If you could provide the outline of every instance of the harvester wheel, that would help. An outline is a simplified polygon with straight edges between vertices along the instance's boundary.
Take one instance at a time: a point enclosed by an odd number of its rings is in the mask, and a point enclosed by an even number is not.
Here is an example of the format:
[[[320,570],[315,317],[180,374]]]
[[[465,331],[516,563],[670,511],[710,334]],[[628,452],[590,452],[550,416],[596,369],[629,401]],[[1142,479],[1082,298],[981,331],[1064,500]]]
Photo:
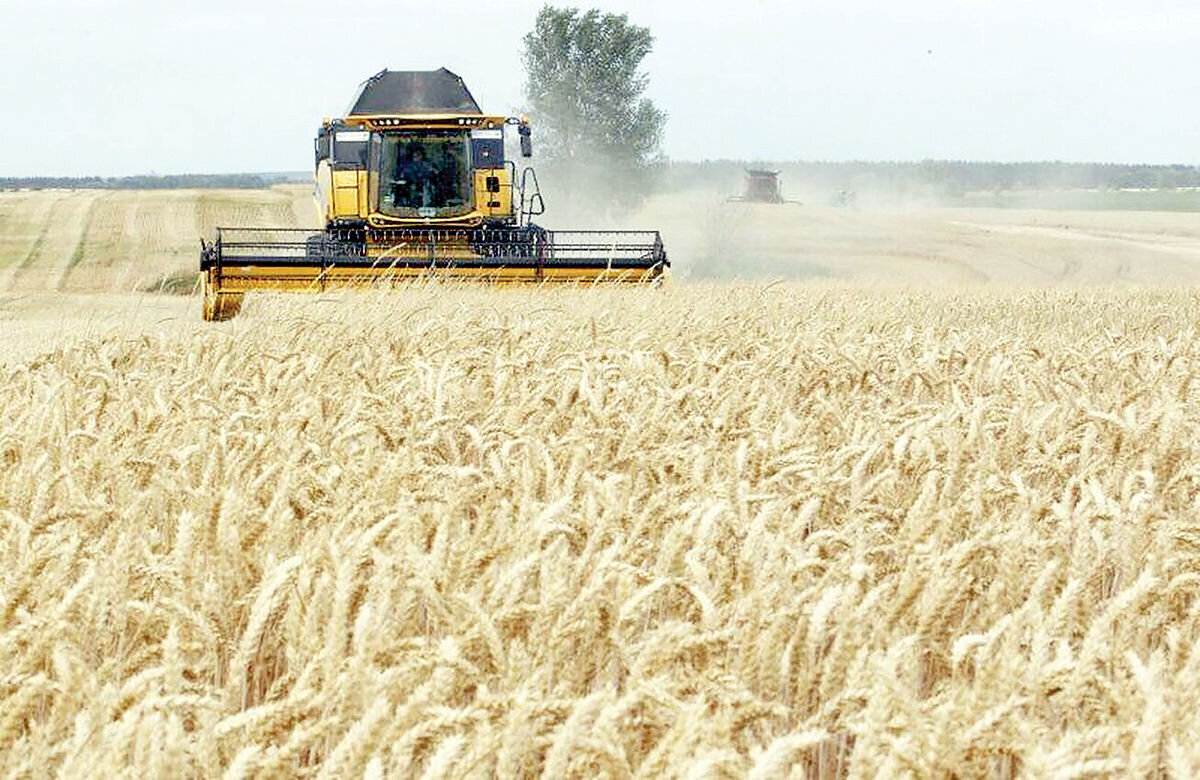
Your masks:
[[[203,274],[202,284],[203,290],[203,303],[202,316],[204,321],[212,322],[229,320],[238,314],[242,305],[243,293],[237,293],[219,292],[211,271]]]

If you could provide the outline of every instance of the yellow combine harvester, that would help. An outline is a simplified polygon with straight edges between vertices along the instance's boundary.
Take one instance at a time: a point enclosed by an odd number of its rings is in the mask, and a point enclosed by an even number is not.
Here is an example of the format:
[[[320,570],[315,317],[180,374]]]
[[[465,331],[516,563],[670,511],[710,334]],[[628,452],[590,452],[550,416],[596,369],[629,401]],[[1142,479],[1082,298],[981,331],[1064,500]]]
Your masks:
[[[431,276],[499,282],[618,281],[640,282],[658,279],[669,265],[658,231],[548,231],[530,221],[545,210],[534,170],[526,166],[521,173],[505,153],[506,131],[514,130],[523,158],[532,156],[529,119],[484,115],[461,79],[444,68],[436,71],[382,71],[364,82],[345,118],[324,120],[315,141],[317,206],[325,221],[323,230],[280,228],[218,228],[214,241],[202,241],[200,268],[204,295],[203,318],[208,321],[229,319],[238,313],[245,293],[252,291],[319,291],[342,287],[370,287],[405,279]]]

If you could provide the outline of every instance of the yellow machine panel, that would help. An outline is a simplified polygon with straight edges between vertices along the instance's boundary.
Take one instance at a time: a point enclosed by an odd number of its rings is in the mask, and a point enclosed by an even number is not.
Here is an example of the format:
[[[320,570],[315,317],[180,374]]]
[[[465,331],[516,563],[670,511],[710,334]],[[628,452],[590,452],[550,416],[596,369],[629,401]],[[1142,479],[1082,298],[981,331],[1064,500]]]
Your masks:
[[[510,216],[513,212],[513,186],[511,174],[505,167],[497,169],[478,169],[474,171],[474,189],[476,196],[476,208],[485,215],[499,217]]]
[[[332,174],[333,196],[333,218],[360,218],[366,213],[366,172],[351,170],[340,171],[334,170]]]

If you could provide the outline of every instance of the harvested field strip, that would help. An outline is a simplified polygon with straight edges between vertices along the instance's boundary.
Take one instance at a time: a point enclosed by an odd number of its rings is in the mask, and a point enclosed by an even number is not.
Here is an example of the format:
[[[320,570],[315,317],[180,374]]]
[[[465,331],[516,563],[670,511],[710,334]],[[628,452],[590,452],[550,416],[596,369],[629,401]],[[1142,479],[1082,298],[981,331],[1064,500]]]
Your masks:
[[[164,274],[183,265],[194,265],[198,249],[198,236],[191,233],[194,220],[196,193],[192,191],[174,191],[151,203],[146,203],[139,212],[137,223],[137,236],[144,263]]]
[[[41,238],[13,230],[25,249],[20,261],[7,271],[8,281],[20,275],[25,277],[16,290],[57,289],[72,291],[127,291],[146,287],[165,276],[193,269],[200,237],[210,235],[217,224],[239,225],[254,224],[289,226],[295,224],[296,201],[312,198],[307,187],[261,191],[96,191],[32,193],[37,196],[14,199],[12,222],[28,225],[35,216],[40,219]],[[82,198],[94,200],[79,223],[73,213],[73,203]],[[8,254],[13,255],[17,241],[10,236]],[[65,245],[73,234],[77,242],[68,250]]]
[[[62,197],[55,201],[48,215],[44,236],[39,239],[9,281],[8,288],[17,291],[35,291],[56,289],[64,274],[68,271],[82,244],[90,210],[94,202],[103,195],[103,191],[93,190],[77,190],[62,193]]]
[[[21,263],[28,255],[38,237],[44,233],[52,207],[64,194],[56,192],[0,192],[0,267],[6,267]]]
[[[147,199],[145,194],[134,191],[110,191],[94,204],[84,241],[85,249],[79,263],[72,267],[64,280],[63,289],[71,291],[96,291],[129,290],[129,276],[140,266],[143,273],[146,247],[139,239],[138,217]]]
[[[16,266],[17,270],[23,269],[31,265],[40,252],[50,232],[56,228],[52,223],[52,215],[47,215],[47,220],[39,232],[36,239],[29,249],[22,260]]]
[[[109,209],[94,235],[94,240],[103,247],[97,253],[97,262],[87,269],[81,269],[69,280],[75,290],[128,291],[136,289],[148,270],[143,264],[139,251],[131,243],[130,238],[137,235],[136,227],[142,207],[142,199],[134,194],[115,197],[105,202]]]
[[[268,191],[212,191],[200,193],[197,203],[196,221],[193,227],[196,235],[211,236],[218,226],[245,226],[262,225],[288,227],[297,226],[295,202],[308,202],[309,211],[313,211],[311,187],[291,185],[286,187],[275,187]]]
[[[15,193],[0,193],[0,292],[7,290],[21,267],[34,256],[51,228],[50,215],[56,202],[63,196],[61,192],[19,192]]]
[[[297,188],[283,191],[291,196],[291,222],[297,227],[321,228],[321,223],[311,191],[307,191]]]
[[[52,288],[57,291],[64,291],[67,277],[85,258],[85,247],[90,251],[89,235],[93,225],[98,200],[90,201],[80,229],[75,247],[66,263],[62,267]],[[110,195],[104,194],[99,198],[111,197]]]

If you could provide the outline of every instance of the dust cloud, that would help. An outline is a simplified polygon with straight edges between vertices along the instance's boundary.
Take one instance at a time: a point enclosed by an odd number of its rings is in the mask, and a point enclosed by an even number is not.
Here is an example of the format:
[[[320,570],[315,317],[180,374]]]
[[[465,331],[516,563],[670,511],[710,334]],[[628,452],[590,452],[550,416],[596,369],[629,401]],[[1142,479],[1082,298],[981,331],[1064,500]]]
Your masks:
[[[732,199],[744,192],[745,168],[771,165],[730,163],[663,167],[655,172],[654,191],[644,200],[637,195],[647,189],[645,180],[586,171],[573,177],[549,168],[540,174],[547,210],[536,223],[553,230],[586,229],[660,230],[674,277],[680,280],[782,280],[901,284],[988,283],[1011,284],[1180,284],[1200,282],[1200,225],[1189,208],[1198,193],[1129,192],[1046,189],[968,192],[951,180],[917,166],[892,169],[882,165],[829,166],[836,176],[816,166],[780,165],[783,204],[739,202]]]

